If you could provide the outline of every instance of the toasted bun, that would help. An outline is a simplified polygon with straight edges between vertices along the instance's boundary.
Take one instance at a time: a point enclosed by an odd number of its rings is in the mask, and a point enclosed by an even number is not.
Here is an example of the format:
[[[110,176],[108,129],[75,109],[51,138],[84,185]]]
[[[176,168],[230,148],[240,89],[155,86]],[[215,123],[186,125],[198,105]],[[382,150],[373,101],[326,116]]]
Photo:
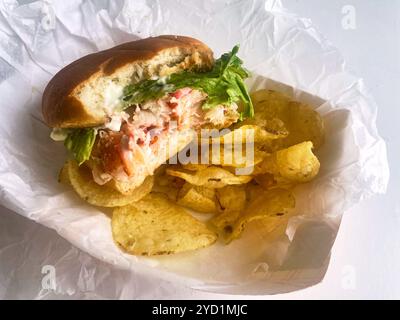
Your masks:
[[[185,70],[206,70],[211,68],[213,63],[213,55],[211,50],[204,44],[196,39],[180,36],[165,35],[126,43],[104,51],[88,55],[70,64],[57,73],[48,84],[44,92],[42,102],[42,110],[45,122],[51,127],[62,128],[85,127],[100,125],[105,122],[107,113],[111,113],[113,109],[119,106],[115,103],[122,94],[122,90],[126,85],[150,78],[163,76]]]

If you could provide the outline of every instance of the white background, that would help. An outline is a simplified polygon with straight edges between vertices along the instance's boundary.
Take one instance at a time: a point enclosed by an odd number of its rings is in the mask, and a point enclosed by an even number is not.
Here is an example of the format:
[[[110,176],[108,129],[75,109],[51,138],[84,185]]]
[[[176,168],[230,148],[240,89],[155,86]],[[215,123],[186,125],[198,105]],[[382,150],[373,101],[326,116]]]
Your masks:
[[[285,299],[300,298],[342,298],[347,299],[400,298],[400,145],[398,135],[400,127],[397,123],[400,118],[400,1],[396,0],[347,0],[324,1],[316,0],[282,0],[285,7],[301,16],[310,18],[317,27],[341,52],[346,59],[348,67],[354,74],[363,77],[378,105],[378,126],[380,133],[387,142],[391,173],[389,188],[387,194],[365,201],[345,214],[333,251],[330,266],[323,282],[311,288],[288,294],[273,296],[260,296],[254,298],[281,298]],[[53,264],[60,272],[66,266],[76,268],[70,274],[79,275],[80,265],[84,263],[86,271],[109,267],[76,249],[52,231],[15,214],[0,206],[0,232],[4,241],[0,243],[0,252],[9,251],[9,259],[0,260],[0,298],[35,298],[40,291],[42,275],[41,271],[42,265]],[[177,287],[171,284],[171,290],[167,292],[149,287],[138,288],[137,295],[142,298],[198,298],[217,299],[232,298],[232,296],[208,294]],[[60,293],[48,293],[45,298],[85,298],[112,297],[94,292],[89,288],[76,287],[59,287]],[[355,7],[356,29],[346,30],[342,28],[343,8],[346,4]],[[20,240],[22,236],[30,240],[21,244]],[[60,279],[67,282],[72,279]]]

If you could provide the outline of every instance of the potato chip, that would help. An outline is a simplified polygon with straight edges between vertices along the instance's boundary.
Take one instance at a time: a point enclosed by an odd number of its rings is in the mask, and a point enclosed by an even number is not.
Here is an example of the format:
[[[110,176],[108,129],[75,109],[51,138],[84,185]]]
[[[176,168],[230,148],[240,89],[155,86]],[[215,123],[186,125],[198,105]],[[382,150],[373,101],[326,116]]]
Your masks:
[[[66,184],[70,184],[70,182],[68,172],[68,162],[64,164],[64,165],[60,171],[58,177],[58,182],[61,183]]]
[[[177,177],[181,178],[193,185],[206,187],[209,188],[221,188],[227,185],[231,185],[242,184],[249,182],[252,178],[251,176],[244,176],[246,175],[237,176],[229,171],[222,168],[212,166],[205,169],[201,170],[195,172],[177,168],[178,169],[167,169],[167,174]]]
[[[254,180],[249,183],[245,185],[246,197],[247,201],[250,202],[260,194],[264,192],[266,190]]]
[[[216,195],[221,211],[239,211],[239,212],[243,210],[246,204],[246,194],[245,187],[242,185],[238,186],[226,186],[222,188],[216,190]]]
[[[182,168],[186,170],[193,171],[197,171],[205,169],[211,165],[209,164],[192,163],[189,163],[182,165]]]
[[[162,193],[168,196],[169,199],[175,202],[177,201],[178,195],[179,192],[185,183],[185,180],[166,174],[167,165],[162,166],[164,167],[158,169],[155,173],[155,180],[154,185],[152,191]]]
[[[263,161],[254,166],[253,175],[270,174],[274,176],[275,175],[280,175],[278,166],[277,165],[276,156],[276,152],[274,153],[269,155],[263,159]]]
[[[242,124],[249,125],[258,125],[267,130],[273,132],[275,126],[286,128],[289,133],[286,137],[272,141],[272,150],[277,150],[297,144],[304,141],[311,141],[316,149],[320,147],[324,140],[324,128],[323,121],[320,115],[309,106],[298,102],[293,101],[288,97],[283,94],[269,90],[260,90],[251,94],[255,110],[255,118],[246,119]],[[283,125],[278,125],[279,121],[283,121]]]
[[[254,178],[254,179],[261,187],[265,189],[269,189],[273,187],[277,184],[277,182],[274,177],[274,175],[269,173],[264,173],[266,174],[256,175]]]
[[[285,112],[286,114],[287,122],[284,121],[290,133],[286,138],[276,142],[276,149],[285,148],[306,141],[311,141],[317,150],[323,143],[324,139],[324,128],[323,121],[320,115],[309,106],[296,102],[290,102]]]
[[[192,217],[186,210],[170,201],[164,195],[151,193],[141,200],[130,205],[114,209],[112,220],[112,232],[114,241],[129,253],[137,255],[161,255],[182,252],[206,247],[212,244],[216,241],[217,237],[215,233],[211,231],[201,222]]]
[[[247,224],[253,221],[261,219],[268,219],[265,223],[270,224],[270,228],[274,228],[277,224],[286,223],[287,221],[286,216],[288,213],[288,209],[295,207],[295,200],[293,195],[288,190],[280,189],[272,189],[274,190],[264,191],[260,193],[249,202],[249,204],[245,210],[243,215],[239,216],[238,220],[234,224],[231,230],[226,228],[224,230],[226,242],[228,243],[235,239],[239,238]]]
[[[281,176],[274,176],[270,174],[266,173],[268,174],[259,175],[255,176],[254,179],[264,190],[270,190],[268,189],[278,188],[291,189],[296,186],[296,182],[288,180],[289,179],[284,178]]]
[[[232,233],[234,224],[239,218],[242,212],[238,211],[224,211],[216,216],[209,220],[209,224],[211,228],[217,232],[223,239],[225,239]]]
[[[209,162],[214,165],[227,166],[237,168],[244,168],[248,167],[253,166],[261,162],[264,158],[268,156],[268,153],[265,152],[258,149],[252,144],[248,144],[244,145],[235,145],[233,148],[228,146],[221,146],[218,148],[214,145],[210,146],[211,149],[209,153]]]
[[[311,181],[318,174],[320,166],[318,158],[313,154],[312,150],[313,146],[311,142],[304,142],[290,147],[286,149],[280,150],[267,157],[260,163],[255,166],[253,174],[256,175],[267,174],[264,178],[268,179],[269,178],[268,174],[273,175],[275,181],[281,180],[284,184],[285,179],[292,182],[297,182],[301,183]],[[262,181],[258,183],[265,185]],[[257,179],[261,181],[262,177]],[[279,178],[284,178],[283,180]]]
[[[124,195],[113,189],[104,185],[102,186],[93,181],[90,169],[84,165],[80,166],[74,161],[70,161],[66,163],[68,170],[68,176],[71,184],[78,195],[90,204],[103,207],[112,207],[123,206],[139,200],[148,194],[151,190],[153,186],[153,176],[147,177],[143,184],[138,187],[129,195]]]
[[[173,177],[169,175],[165,175],[161,176],[155,177],[155,182],[152,191],[158,192],[167,195],[170,200],[175,201],[177,200],[178,194],[181,188],[181,187],[185,182],[184,180],[176,177]]]
[[[181,205],[188,208],[195,210],[199,212],[208,213],[213,213],[217,212],[216,195],[215,189],[205,188],[207,187],[194,186],[188,183],[186,183],[179,192],[178,195],[177,204]]]
[[[234,128],[234,130],[220,136],[216,136],[201,140],[200,151],[201,159],[198,160],[199,163],[208,163],[225,167],[228,166],[238,168],[244,168],[252,166],[260,162],[269,153],[265,152],[272,149],[271,145],[273,141],[287,136],[288,132],[283,128],[279,130],[268,131],[257,125],[243,125],[237,124]],[[205,145],[209,145],[208,149]]]
[[[279,172],[282,177],[287,179],[291,181],[300,182],[307,182],[313,179],[317,175],[319,171],[320,165],[318,158],[313,154],[312,150],[313,146],[312,142],[304,142],[299,144],[295,145],[283,150],[278,151],[276,154],[276,162]]]
[[[289,132],[284,123],[281,119],[273,117],[269,114],[258,110],[253,118],[249,118],[240,123],[235,125],[236,128],[240,128],[240,126],[256,126],[261,128],[267,132],[271,134],[275,135],[275,139],[263,139],[258,141],[257,143],[266,146],[266,147],[271,146],[289,135]]]
[[[251,92],[251,97],[254,107],[256,110],[254,111],[263,111],[258,107],[263,103],[268,102],[279,105],[281,100],[287,100],[288,98],[285,94],[273,90],[265,89],[261,89],[256,91]],[[272,108],[277,110],[277,107]]]

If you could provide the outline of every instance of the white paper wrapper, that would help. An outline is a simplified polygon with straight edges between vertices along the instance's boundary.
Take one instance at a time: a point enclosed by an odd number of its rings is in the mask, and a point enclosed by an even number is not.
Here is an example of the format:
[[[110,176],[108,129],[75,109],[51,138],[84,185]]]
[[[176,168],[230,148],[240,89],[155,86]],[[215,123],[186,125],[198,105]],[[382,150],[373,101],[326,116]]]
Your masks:
[[[328,265],[330,253],[342,216],[350,206],[371,195],[385,192],[389,174],[384,143],[378,134],[375,125],[376,107],[361,80],[347,73],[342,56],[313,27],[309,21],[285,12],[277,1],[176,1],[39,1],[22,5],[16,1],[6,0],[0,6],[0,95],[1,99],[0,128],[0,203],[16,212],[53,229],[77,247],[102,260],[129,271],[139,279],[155,284],[162,279],[206,291],[239,294],[268,294],[286,292],[310,286],[321,281]],[[70,189],[58,184],[56,178],[66,156],[63,145],[49,140],[50,130],[43,124],[41,113],[41,95],[48,80],[62,67],[83,55],[110,47],[122,42],[159,34],[181,34],[199,38],[213,48],[216,56],[231,49],[237,43],[241,44],[240,53],[248,69],[259,75],[248,81],[251,88],[270,88],[285,92],[297,100],[307,102],[322,114],[326,125],[326,143],[318,152],[322,167],[317,180],[296,188],[297,207],[284,236],[264,235],[261,223],[249,225],[242,238],[228,246],[218,244],[200,251],[158,258],[141,258],[123,254],[114,244],[111,237],[110,220],[103,212],[82,202]],[[96,291],[96,282],[91,280],[91,276],[81,272],[77,282],[85,281]],[[123,281],[115,280],[115,293],[128,294]],[[98,269],[98,275],[106,271]]]

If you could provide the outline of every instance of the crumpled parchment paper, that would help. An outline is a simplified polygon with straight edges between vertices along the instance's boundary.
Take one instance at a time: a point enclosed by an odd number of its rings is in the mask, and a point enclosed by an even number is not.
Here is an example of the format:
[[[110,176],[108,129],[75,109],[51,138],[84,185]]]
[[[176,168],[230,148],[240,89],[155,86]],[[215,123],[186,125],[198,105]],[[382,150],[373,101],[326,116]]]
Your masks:
[[[285,11],[279,1],[197,1],[193,0],[133,1],[24,1],[6,0],[0,3],[0,95],[1,99],[0,130],[0,203],[18,213],[55,230],[74,245],[95,257],[135,274],[137,279],[154,283],[160,279],[211,292],[242,294],[268,294],[292,291],[315,284],[322,280],[329,262],[330,253],[342,216],[350,206],[371,195],[385,192],[389,175],[385,144],[378,134],[375,125],[376,107],[363,82],[346,71],[344,60],[336,49],[316,31],[310,22]],[[241,55],[247,68],[256,74],[248,83],[252,89],[264,87],[283,91],[298,100],[307,102],[323,115],[326,125],[327,136],[325,145],[317,152],[322,165],[320,176],[311,183],[300,186],[295,190],[297,204],[295,214],[290,220],[284,235],[263,234],[261,222],[250,225],[241,239],[226,247],[220,244],[199,251],[158,258],[145,258],[125,255],[112,242],[109,216],[100,210],[85,204],[68,188],[57,183],[57,175],[66,157],[64,146],[49,139],[50,129],[43,123],[41,113],[41,96],[47,82],[59,69],[83,55],[110,47],[123,42],[160,34],[178,34],[196,37],[208,44],[218,57],[239,42]],[[95,290],[97,282],[91,282],[90,274],[80,273],[82,278],[70,281],[88,281]],[[127,292],[124,281],[115,280],[115,292]],[[69,270],[62,270],[67,277]]]

